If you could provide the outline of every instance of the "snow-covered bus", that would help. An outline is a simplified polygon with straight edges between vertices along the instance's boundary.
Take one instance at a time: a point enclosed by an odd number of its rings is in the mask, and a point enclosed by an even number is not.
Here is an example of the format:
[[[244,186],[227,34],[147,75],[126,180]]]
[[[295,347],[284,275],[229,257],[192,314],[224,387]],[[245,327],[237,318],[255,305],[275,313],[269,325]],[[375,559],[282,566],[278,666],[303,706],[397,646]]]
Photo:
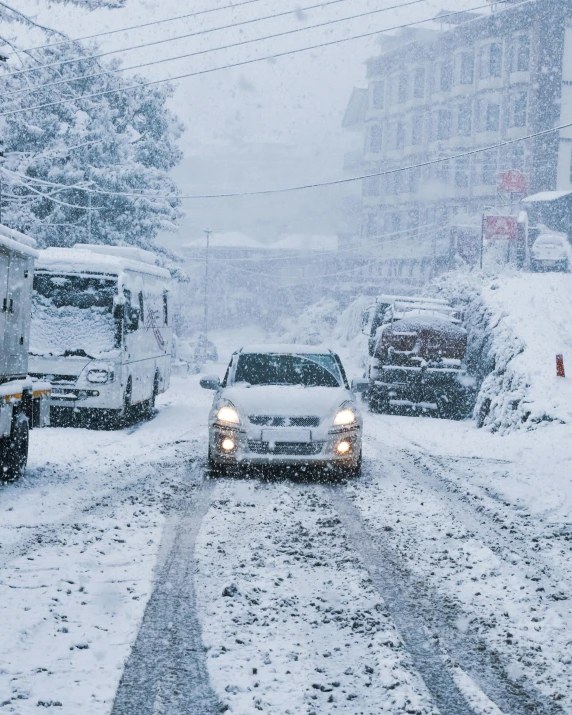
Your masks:
[[[31,375],[52,382],[52,416],[57,421],[70,421],[77,415],[97,416],[112,427],[120,427],[133,412],[152,414],[157,395],[168,388],[170,380],[172,332],[169,304],[170,273],[159,267],[155,254],[137,248],[77,244],[72,248],[51,248],[41,251],[36,266],[34,281],[29,367]]]

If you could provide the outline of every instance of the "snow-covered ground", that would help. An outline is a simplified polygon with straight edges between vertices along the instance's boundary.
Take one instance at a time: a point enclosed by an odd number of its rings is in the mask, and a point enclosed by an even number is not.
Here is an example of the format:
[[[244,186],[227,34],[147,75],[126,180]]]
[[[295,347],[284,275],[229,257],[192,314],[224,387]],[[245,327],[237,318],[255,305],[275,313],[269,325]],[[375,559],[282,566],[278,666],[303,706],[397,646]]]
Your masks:
[[[499,437],[468,422],[365,414],[364,477],[348,484],[334,485],[250,474],[246,479],[222,480],[205,492],[206,419],[212,395],[198,388],[198,376],[176,377],[152,421],[117,432],[53,428],[33,433],[29,473],[18,483],[0,488],[0,712],[23,714],[43,712],[108,714],[141,623],[156,616],[147,606],[169,553],[172,525],[183,502],[192,506],[202,493],[208,501],[194,545],[196,613],[202,631],[204,665],[220,707],[231,713],[438,713],[572,713],[572,578],[568,568],[572,540],[571,427],[553,423],[542,429]],[[221,362],[204,369],[221,375],[232,349],[262,339],[258,333],[238,331],[217,338]],[[168,682],[143,712],[192,712],[192,707],[170,710],[156,706]],[[342,349],[351,377],[359,366],[359,356]],[[173,626],[167,613],[156,633],[168,632]],[[442,705],[462,696],[467,705],[460,708]],[[163,598],[178,586],[162,582]]]

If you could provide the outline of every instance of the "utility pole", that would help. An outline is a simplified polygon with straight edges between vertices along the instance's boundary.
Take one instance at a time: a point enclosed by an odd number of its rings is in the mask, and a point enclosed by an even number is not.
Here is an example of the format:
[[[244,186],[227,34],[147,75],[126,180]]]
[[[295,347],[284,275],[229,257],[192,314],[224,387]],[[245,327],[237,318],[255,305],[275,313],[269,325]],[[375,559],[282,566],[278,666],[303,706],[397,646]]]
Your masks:
[[[92,211],[92,194],[90,190],[88,190],[88,199],[87,222],[87,243],[90,244],[91,242],[92,225],[91,221],[92,221],[91,217]]]
[[[209,271],[210,249],[210,242],[212,231],[208,230],[205,231],[206,237],[205,270],[204,302],[203,343],[203,357],[206,359],[208,347],[209,308]]]

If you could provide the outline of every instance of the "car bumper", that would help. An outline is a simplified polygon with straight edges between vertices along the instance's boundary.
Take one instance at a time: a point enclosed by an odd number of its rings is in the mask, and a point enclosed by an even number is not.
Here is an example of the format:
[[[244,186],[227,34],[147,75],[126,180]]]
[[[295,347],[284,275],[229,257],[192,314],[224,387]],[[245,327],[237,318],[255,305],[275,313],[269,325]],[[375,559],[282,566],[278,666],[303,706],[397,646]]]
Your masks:
[[[273,444],[262,440],[260,430],[248,432],[213,424],[210,429],[209,441],[211,458],[216,463],[232,466],[247,465],[315,465],[349,467],[355,467],[360,463],[362,442],[361,437],[361,427],[325,433],[312,434],[312,439],[307,442],[277,442]],[[342,442],[349,442],[350,448],[346,454],[340,454],[336,448]],[[231,439],[235,446],[231,451],[223,449],[222,444],[227,439]]]

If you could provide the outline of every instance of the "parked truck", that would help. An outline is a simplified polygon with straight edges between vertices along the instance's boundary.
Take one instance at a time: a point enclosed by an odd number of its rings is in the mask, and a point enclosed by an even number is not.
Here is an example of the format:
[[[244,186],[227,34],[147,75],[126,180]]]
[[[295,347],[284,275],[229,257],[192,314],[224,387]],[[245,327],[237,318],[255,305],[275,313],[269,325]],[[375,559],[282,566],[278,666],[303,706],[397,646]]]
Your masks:
[[[9,481],[18,478],[23,472],[27,464],[29,437],[29,430],[49,425],[50,384],[43,381],[35,381],[28,376],[28,350],[31,316],[31,298],[34,262],[38,255],[32,238],[4,226],[0,225],[0,480]]]
[[[371,411],[386,412],[393,408],[405,408],[416,411],[435,412],[445,418],[458,418],[466,414],[470,402],[472,381],[464,368],[467,348],[467,332],[462,326],[462,313],[444,300],[404,296],[383,295],[364,313],[363,330],[368,337],[369,356],[367,374],[369,387],[366,393]]]

